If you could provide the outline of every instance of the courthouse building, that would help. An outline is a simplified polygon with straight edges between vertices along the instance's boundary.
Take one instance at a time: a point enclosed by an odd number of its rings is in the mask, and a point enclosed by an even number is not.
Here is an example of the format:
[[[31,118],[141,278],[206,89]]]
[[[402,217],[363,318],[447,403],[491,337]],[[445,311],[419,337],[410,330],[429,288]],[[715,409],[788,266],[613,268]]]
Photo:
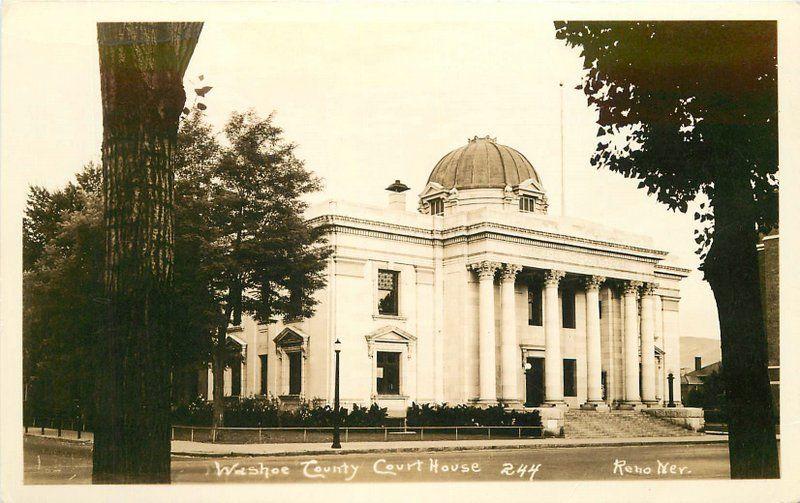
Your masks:
[[[589,215],[587,220],[548,215],[547,188],[531,163],[519,152],[488,137],[476,137],[439,159],[419,195],[417,211],[406,211],[407,186],[397,181],[389,185],[387,206],[371,206],[355,202],[329,201],[308,210],[311,223],[325,228],[334,253],[327,264],[327,286],[316,293],[319,303],[313,318],[264,326],[248,321],[230,335],[242,346],[245,357],[242,367],[226,371],[227,394],[276,396],[287,405],[303,399],[331,403],[334,395],[334,341],[341,341],[341,397],[343,405],[376,403],[399,415],[413,402],[489,404],[501,403],[516,407],[562,406],[606,409],[663,404],[668,398],[668,373],[675,374],[674,400],[680,402],[679,319],[679,283],[690,271],[669,264],[667,252],[653,248],[650,238],[605,227],[601,215]],[[204,373],[202,388],[210,393],[211,378]]]

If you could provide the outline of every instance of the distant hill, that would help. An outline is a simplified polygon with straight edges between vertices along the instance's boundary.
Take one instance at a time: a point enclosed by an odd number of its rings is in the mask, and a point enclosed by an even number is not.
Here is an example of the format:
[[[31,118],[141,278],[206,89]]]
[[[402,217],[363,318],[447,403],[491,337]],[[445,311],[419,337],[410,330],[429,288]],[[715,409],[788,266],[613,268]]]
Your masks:
[[[717,339],[698,337],[680,337],[680,362],[681,368],[685,368],[690,371],[694,370],[694,360],[695,356],[700,356],[702,360],[702,366],[706,366],[721,360],[721,354],[720,341]]]

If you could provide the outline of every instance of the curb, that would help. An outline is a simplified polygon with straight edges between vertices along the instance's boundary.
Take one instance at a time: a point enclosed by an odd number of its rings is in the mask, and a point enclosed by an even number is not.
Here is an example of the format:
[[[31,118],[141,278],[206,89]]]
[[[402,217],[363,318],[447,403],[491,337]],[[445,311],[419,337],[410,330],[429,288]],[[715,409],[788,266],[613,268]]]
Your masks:
[[[448,445],[423,447],[411,446],[361,449],[320,450],[268,452],[263,453],[255,452],[240,452],[232,451],[224,452],[172,451],[171,456],[199,458],[242,457],[286,457],[331,455],[394,453],[431,452],[449,452],[492,450],[509,450],[528,449],[532,450],[598,447],[617,447],[663,445],[703,445],[728,443],[727,437],[715,436],[717,438],[707,438],[699,440],[659,440],[653,441],[635,440],[601,443],[587,441],[567,444],[563,443],[512,444],[478,445]],[[62,438],[29,434],[24,437],[37,438],[68,444],[90,447],[94,443],[90,440]]]
[[[201,452],[172,451],[173,456],[201,458],[228,457],[289,457],[323,455],[371,454],[386,453],[479,451],[484,450],[508,450],[529,449],[534,450],[559,448],[557,449],[574,448],[602,447],[648,446],[653,445],[703,445],[727,443],[727,438],[715,438],[695,441],[623,441],[611,443],[593,443],[589,442],[570,444],[532,444],[510,445],[463,446],[403,447],[360,449],[291,451],[263,453],[245,452],[221,452],[217,453]]]
[[[24,433],[24,437],[35,439],[44,439],[48,441],[60,442],[61,443],[78,445],[89,446],[93,444],[93,440],[60,437],[44,435],[40,435],[29,433]]]

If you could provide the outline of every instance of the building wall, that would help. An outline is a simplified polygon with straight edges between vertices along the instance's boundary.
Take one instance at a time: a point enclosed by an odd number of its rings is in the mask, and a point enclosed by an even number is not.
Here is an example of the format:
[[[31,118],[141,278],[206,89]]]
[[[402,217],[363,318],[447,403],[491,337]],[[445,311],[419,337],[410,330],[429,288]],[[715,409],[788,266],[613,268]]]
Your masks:
[[[526,266],[528,270],[553,268],[568,271],[567,281],[575,282],[575,329],[561,328],[562,358],[575,358],[577,397],[565,397],[570,406],[579,406],[587,397],[586,326],[586,297],[574,274],[601,274],[610,278],[659,282],[659,295],[666,295],[660,316],[655,316],[664,340],[656,344],[667,353],[660,382],[673,365],[677,377],[677,339],[679,332],[677,285],[681,274],[660,274],[650,251],[644,250],[642,259],[606,253],[605,249],[596,252],[524,241],[524,227],[507,230],[521,236],[508,239],[491,235],[481,239],[437,241],[428,238],[435,230],[479,227],[494,213],[481,207],[442,218],[402,212],[364,210],[345,225],[332,227],[329,242],[335,250],[326,270],[328,285],[315,294],[319,302],[312,318],[288,325],[309,335],[304,368],[303,398],[331,401],[334,387],[333,340],[342,341],[340,396],[345,407],[354,402],[368,406],[372,397],[374,359],[370,358],[366,336],[388,325],[417,338],[412,351],[402,359],[401,395],[407,400],[379,400],[380,405],[404,410],[412,401],[463,403],[479,398],[479,361],[478,328],[479,304],[477,275],[466,267],[479,259]],[[278,397],[287,391],[286,363],[278,360],[274,339],[286,326],[280,322],[263,328],[250,320],[243,327],[248,347],[243,394],[260,393],[260,354],[268,357],[268,393]],[[614,289],[603,285],[599,296],[602,302],[601,328],[602,368],[607,374],[607,397],[610,403],[623,399],[624,379],[622,328],[623,299]],[[524,355],[544,356],[544,326],[528,326],[526,282],[518,276],[515,293],[517,337],[521,348],[517,354],[519,399],[525,401]],[[377,313],[377,274],[383,268],[399,271],[399,316],[384,316]],[[495,282],[496,380],[498,397],[502,397],[501,379],[502,307],[499,277]],[[522,225],[540,224],[549,231],[559,229],[552,220],[505,212],[504,222]],[[439,368],[436,357],[437,337],[442,354]],[[574,228],[583,232],[590,227],[575,224]],[[384,229],[371,229],[382,225],[391,226]]]

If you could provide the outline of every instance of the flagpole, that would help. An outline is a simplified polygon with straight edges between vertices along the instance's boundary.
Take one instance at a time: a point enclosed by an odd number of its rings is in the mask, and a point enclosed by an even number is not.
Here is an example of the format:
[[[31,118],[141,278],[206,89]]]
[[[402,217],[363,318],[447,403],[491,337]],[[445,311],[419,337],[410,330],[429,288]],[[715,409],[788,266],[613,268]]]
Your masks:
[[[559,82],[560,100],[560,154],[561,170],[560,174],[561,184],[561,215],[562,217],[566,215],[566,205],[565,182],[564,144],[564,131],[563,98],[563,82]]]

